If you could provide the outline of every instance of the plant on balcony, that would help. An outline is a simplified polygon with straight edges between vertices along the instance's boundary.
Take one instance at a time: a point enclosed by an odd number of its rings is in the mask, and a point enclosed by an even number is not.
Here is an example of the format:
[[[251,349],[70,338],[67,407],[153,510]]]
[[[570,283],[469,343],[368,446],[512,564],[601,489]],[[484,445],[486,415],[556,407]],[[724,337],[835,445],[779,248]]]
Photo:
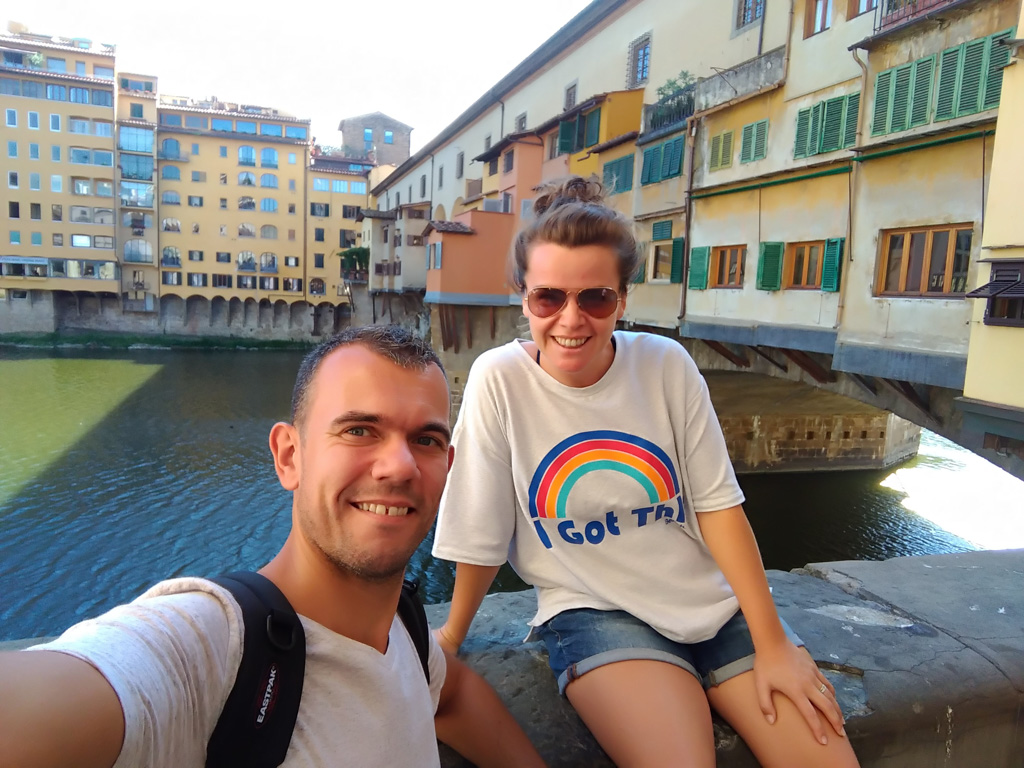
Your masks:
[[[342,260],[342,266],[346,279],[363,280],[364,282],[367,278],[370,257],[370,252],[368,247],[353,247],[337,252]]]
[[[677,76],[669,79],[663,84],[657,88],[656,93],[660,100],[664,100],[696,82],[696,77],[686,70],[681,70]]]

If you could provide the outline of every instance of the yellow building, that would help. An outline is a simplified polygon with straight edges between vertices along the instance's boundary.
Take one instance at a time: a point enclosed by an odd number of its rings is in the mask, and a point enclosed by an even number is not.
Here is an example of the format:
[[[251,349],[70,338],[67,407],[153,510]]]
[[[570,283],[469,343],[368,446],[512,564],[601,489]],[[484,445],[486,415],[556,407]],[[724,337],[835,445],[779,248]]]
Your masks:
[[[115,249],[114,153],[114,52],[112,46],[97,46],[86,40],[33,35],[17,30],[0,38],[0,102],[4,115],[5,182],[0,186],[5,228],[0,241],[0,318],[31,317],[36,306],[52,307],[54,291],[75,292],[97,303],[121,293],[121,273]]]
[[[1024,475],[1024,356],[1024,225],[1020,215],[1019,175],[1024,167],[1024,147],[1020,140],[1020,127],[1024,118],[1024,55],[1019,38],[1007,43],[1009,62],[1002,74],[1002,100],[996,131],[982,246],[983,257],[980,261],[975,289],[966,295],[974,298],[964,395],[956,402],[963,414],[964,430],[974,449],[1020,476]],[[1023,9],[1015,29],[1024,27]]]
[[[304,218],[305,169],[308,162],[309,121],[298,119],[272,109],[207,100],[162,96],[158,108],[157,150],[159,177],[157,184],[161,295],[168,296],[295,302],[305,299],[304,256],[306,252]]]

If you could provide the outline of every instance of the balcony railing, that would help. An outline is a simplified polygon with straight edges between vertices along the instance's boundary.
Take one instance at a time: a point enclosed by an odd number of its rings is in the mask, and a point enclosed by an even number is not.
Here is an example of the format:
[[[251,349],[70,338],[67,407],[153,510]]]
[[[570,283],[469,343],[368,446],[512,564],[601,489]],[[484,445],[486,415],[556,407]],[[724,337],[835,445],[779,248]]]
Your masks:
[[[162,267],[167,267],[180,268],[181,264],[180,257],[162,257],[160,262]]]
[[[159,159],[180,162],[186,162],[190,160],[190,154],[186,152],[171,150],[160,150],[156,153]]]
[[[256,272],[256,266],[254,262],[250,261],[243,261],[237,263],[237,271]]]
[[[643,126],[643,133],[647,133],[685,122],[695,112],[694,95],[694,85],[689,85],[651,105],[644,105]]]
[[[957,3],[962,0],[878,0],[875,12],[875,19],[874,30],[876,34],[911,21],[937,9]]]

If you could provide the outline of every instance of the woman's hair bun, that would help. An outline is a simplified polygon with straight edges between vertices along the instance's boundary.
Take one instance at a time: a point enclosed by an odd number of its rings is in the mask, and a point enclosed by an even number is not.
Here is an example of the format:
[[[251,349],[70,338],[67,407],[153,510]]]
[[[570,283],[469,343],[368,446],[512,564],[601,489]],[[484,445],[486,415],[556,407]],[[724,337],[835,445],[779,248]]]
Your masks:
[[[602,185],[596,178],[586,179],[575,175],[566,179],[550,181],[539,185],[536,189],[539,193],[533,204],[534,215],[539,216],[548,211],[570,203],[583,203],[602,204],[604,195]]]

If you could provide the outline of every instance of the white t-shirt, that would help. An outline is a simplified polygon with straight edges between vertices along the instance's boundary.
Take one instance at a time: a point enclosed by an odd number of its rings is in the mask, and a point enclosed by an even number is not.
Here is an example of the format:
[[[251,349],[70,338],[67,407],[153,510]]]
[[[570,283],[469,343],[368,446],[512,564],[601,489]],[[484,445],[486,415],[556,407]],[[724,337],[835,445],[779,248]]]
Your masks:
[[[691,643],[710,638],[738,610],[738,602],[703,541],[694,512],[718,511],[743,502],[703,377],[683,347],[673,340],[650,334],[615,332],[616,353],[611,367],[597,383],[580,389],[563,385],[545,372],[518,340],[486,352],[475,361],[467,380],[460,415],[454,430],[455,459],[441,503],[433,547],[435,557],[480,565],[498,565],[508,560],[523,579],[537,588],[538,611],[530,624],[537,626],[564,610],[583,607],[628,611],[673,640]]]
[[[235,679],[243,648],[241,609],[228,591],[204,579],[186,578],[163,581],[132,602],[70,628],[55,641],[29,649],[62,651],[91,663],[106,677],[119,697],[125,716],[125,739],[115,768],[203,768],[206,758],[206,747]],[[302,696],[296,724],[283,767],[340,766],[440,766],[433,720],[446,670],[442,651],[431,637],[429,660],[430,684],[428,689],[414,644],[399,617],[392,622],[386,654],[334,632],[300,615],[306,638],[306,660]]]

